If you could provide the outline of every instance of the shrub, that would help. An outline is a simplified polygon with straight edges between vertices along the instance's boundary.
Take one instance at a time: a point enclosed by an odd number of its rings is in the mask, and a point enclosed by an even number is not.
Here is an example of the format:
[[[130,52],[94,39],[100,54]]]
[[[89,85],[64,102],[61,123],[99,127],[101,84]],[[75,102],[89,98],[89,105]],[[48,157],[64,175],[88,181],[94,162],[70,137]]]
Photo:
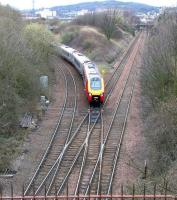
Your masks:
[[[109,10],[104,12],[98,13],[93,13],[85,14],[84,16],[80,16],[74,20],[74,24],[75,23],[79,25],[87,25],[94,26],[100,29],[104,34],[109,41],[112,38],[118,38],[122,36],[120,30],[119,32],[119,27],[122,28],[124,28],[124,31],[131,32],[129,33],[134,34],[134,32],[130,25],[126,24],[123,20],[121,14],[120,16],[119,10]]]
[[[61,36],[61,42],[67,45],[77,36],[77,33],[75,32],[66,32],[68,33],[63,33]]]
[[[88,39],[85,39],[83,45],[84,50],[89,51],[91,48],[92,50],[93,45],[93,41]]]
[[[39,76],[42,74],[50,75],[51,67],[49,56],[52,54],[53,50],[51,43],[53,40],[53,36],[44,26],[36,24],[30,24],[26,26],[22,19],[21,14],[7,6],[0,6],[0,53],[1,57],[0,66],[0,170],[7,167],[14,155],[18,150],[18,146],[25,136],[20,134],[19,126],[19,121],[25,112],[35,112],[39,97],[41,93],[39,86]]]
[[[153,34],[149,39],[146,50],[144,53],[144,68],[142,78],[143,92],[146,97],[151,100],[152,111],[147,115],[149,116],[146,120],[146,128],[145,133],[152,151],[151,152],[153,166],[153,175],[160,176],[164,174],[169,170],[171,166],[177,159],[176,153],[177,147],[177,141],[176,137],[177,133],[177,127],[176,123],[177,117],[177,100],[176,102],[177,94],[177,59],[176,55],[177,51],[177,43],[176,28],[177,30],[176,14],[171,13],[169,18],[165,18],[163,22],[162,17],[159,23],[152,32]]]
[[[26,26],[24,30],[24,36],[27,42],[28,47],[29,49],[30,47],[33,58],[33,62],[35,62],[35,64],[38,64],[39,62],[48,61],[49,57],[53,52],[53,48],[50,44],[54,42],[54,38],[52,34],[44,25],[36,24],[30,24]],[[35,61],[34,59],[35,57]]]

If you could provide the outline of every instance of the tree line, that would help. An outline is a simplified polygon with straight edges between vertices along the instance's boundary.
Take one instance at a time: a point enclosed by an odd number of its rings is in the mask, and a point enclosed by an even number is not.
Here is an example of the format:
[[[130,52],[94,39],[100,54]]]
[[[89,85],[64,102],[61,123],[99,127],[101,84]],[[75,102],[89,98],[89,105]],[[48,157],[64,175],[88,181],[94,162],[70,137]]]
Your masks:
[[[177,14],[176,10],[170,9],[161,14],[156,22],[155,26],[149,34],[149,38],[147,43],[147,47],[144,53],[144,69],[142,75],[143,93],[149,100],[151,107],[145,119],[145,135],[148,139],[148,143],[150,148],[152,175],[156,177],[161,177],[170,178],[168,180],[171,190],[175,185],[177,180],[173,180],[173,177],[168,177],[169,173],[172,173],[172,166],[176,166],[177,156],[176,152],[177,150],[177,127],[176,123],[177,117],[177,52]]]
[[[120,10],[114,9],[110,9],[102,12],[94,12],[86,14],[82,16],[78,16],[73,22],[79,25],[87,25],[96,27],[100,29],[104,34],[109,41],[112,38],[120,38],[122,37],[122,33],[120,29],[129,32],[134,35],[134,30],[130,23],[129,23],[125,21],[129,21],[124,17]],[[132,15],[128,15],[128,18],[132,18],[133,17]]]
[[[39,76],[45,74],[51,77],[54,70],[50,60],[50,56],[53,52],[51,44],[54,40],[52,33],[47,30],[43,25],[28,23],[23,20],[21,14],[8,6],[0,6],[0,171],[2,166],[5,165],[5,161],[9,150],[9,155],[12,149],[7,150],[6,146],[9,146],[12,141],[14,146],[15,149],[19,139],[18,127],[20,119],[25,112],[35,112],[37,103],[39,102],[39,98],[41,94],[41,89],[39,85]],[[9,138],[14,138],[10,143]]]

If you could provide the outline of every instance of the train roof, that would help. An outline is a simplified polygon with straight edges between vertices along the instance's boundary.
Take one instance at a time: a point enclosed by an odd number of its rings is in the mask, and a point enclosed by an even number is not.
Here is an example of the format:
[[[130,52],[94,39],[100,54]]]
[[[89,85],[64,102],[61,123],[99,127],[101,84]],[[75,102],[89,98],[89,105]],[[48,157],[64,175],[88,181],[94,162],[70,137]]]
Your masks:
[[[91,77],[89,78],[96,77],[101,77],[101,76],[98,69],[94,63],[93,62],[89,62],[84,65],[85,67],[85,69],[87,76]]]
[[[60,48],[69,53],[73,55],[80,63],[84,64],[85,71],[88,77],[92,78],[93,77],[101,77],[101,76],[97,67],[90,59],[78,51],[72,48],[65,45],[61,45]]]
[[[81,63],[83,64],[86,63],[91,62],[89,58],[88,58],[84,55],[79,52],[75,51],[77,52],[73,52],[74,57]]]
[[[62,47],[60,48],[67,52],[74,55],[74,56],[77,60],[83,64],[86,62],[91,62],[89,58],[88,58],[84,55],[78,51],[72,48],[65,45],[61,45],[60,47]]]
[[[61,45],[60,48],[69,53],[73,53],[75,50],[76,52],[76,50],[72,48],[65,45]]]

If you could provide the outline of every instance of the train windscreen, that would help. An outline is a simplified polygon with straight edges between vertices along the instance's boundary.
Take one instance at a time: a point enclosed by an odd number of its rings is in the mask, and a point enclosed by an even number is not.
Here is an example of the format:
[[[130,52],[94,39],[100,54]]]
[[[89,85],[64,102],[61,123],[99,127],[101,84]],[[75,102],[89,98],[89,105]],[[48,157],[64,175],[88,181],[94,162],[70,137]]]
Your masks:
[[[94,90],[100,90],[101,88],[101,82],[100,78],[96,77],[94,78],[92,78],[91,81],[90,86],[91,84],[91,89]]]

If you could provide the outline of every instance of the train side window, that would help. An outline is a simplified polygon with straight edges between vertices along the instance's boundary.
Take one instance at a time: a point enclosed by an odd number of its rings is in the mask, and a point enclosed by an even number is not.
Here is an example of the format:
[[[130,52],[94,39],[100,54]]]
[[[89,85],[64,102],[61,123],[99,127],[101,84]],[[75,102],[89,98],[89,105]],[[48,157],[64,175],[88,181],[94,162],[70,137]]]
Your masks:
[[[68,57],[69,57],[69,53],[63,50],[63,54]]]
[[[67,57],[69,57],[69,53],[67,52],[65,53]]]
[[[91,64],[88,64],[88,68],[91,69],[91,68],[95,68],[95,65],[93,63],[89,63]]]
[[[80,68],[80,64],[77,59],[74,59],[74,61],[79,68]]]
[[[86,80],[85,71],[83,71],[83,80],[85,86],[86,84]]]

